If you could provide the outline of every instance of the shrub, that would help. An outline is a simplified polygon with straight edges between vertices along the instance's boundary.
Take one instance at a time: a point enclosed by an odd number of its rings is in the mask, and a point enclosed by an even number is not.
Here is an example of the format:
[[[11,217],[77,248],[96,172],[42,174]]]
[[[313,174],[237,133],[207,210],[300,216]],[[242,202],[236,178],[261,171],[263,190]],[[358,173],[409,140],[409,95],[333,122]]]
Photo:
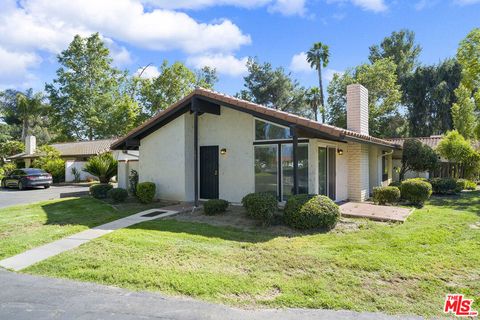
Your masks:
[[[118,164],[117,160],[114,159],[112,154],[108,152],[95,156],[91,157],[87,162],[83,171],[88,173],[98,178],[101,183],[109,183],[112,178],[117,175],[117,170]]]
[[[41,168],[52,175],[53,182],[57,183],[65,181],[65,161],[59,158],[57,159],[50,159],[48,160],[44,163],[43,164]]]
[[[124,202],[127,197],[128,197],[128,193],[126,189],[120,188],[113,188],[107,192],[108,197],[112,199],[115,203]]]
[[[77,183],[80,182],[81,177],[81,173],[80,172],[76,167],[72,167],[71,170],[71,172],[73,176],[73,181]]]
[[[424,202],[429,199],[432,193],[432,185],[429,183],[420,179],[408,179],[403,181],[401,187],[401,194],[402,198],[411,203],[419,206],[423,206]]]
[[[457,185],[457,189],[458,191],[465,190],[476,190],[477,186],[477,184],[473,181],[465,179],[458,179],[456,183]]]
[[[204,213],[207,215],[213,215],[225,212],[229,205],[229,202],[225,200],[221,199],[211,199],[206,202],[205,202],[203,206],[204,208]]]
[[[434,178],[430,180],[430,182],[432,186],[432,190],[434,194],[453,194],[458,192],[462,190],[463,189],[458,189],[457,183],[455,179],[451,178]]]
[[[137,184],[136,193],[136,195],[142,203],[149,203],[153,201],[156,191],[156,185],[152,182],[143,182]]]
[[[391,187],[395,187],[400,188],[401,184],[401,182],[399,181],[393,181],[388,185]]]
[[[277,209],[277,199],[273,194],[269,193],[252,193],[245,196],[242,200],[242,204],[245,208],[249,217],[260,221],[264,225],[270,224],[274,214]]]
[[[137,171],[132,169],[130,172],[129,179],[129,190],[131,194],[136,195],[136,189],[138,184],[139,178],[139,176]]]
[[[2,174],[7,175],[13,171],[13,170],[17,169],[17,167],[16,163],[12,162],[8,162],[10,163],[5,163],[2,168],[4,172],[4,173]]]
[[[332,200],[325,196],[321,195],[311,196],[313,195],[298,195],[289,198],[287,201],[284,212],[285,216],[285,222],[290,226],[301,230],[316,228],[323,228],[330,229],[334,227],[340,218],[340,212],[339,208]]]
[[[389,204],[393,204],[398,203],[401,197],[401,193],[399,188],[395,186],[388,186],[386,187],[378,187],[374,188],[373,193],[373,199],[375,204],[381,204],[379,205]]]
[[[99,199],[103,199],[107,198],[108,191],[110,191],[113,187],[112,185],[108,184],[95,184],[91,186],[90,185],[89,191],[90,189],[90,194],[95,198]]]

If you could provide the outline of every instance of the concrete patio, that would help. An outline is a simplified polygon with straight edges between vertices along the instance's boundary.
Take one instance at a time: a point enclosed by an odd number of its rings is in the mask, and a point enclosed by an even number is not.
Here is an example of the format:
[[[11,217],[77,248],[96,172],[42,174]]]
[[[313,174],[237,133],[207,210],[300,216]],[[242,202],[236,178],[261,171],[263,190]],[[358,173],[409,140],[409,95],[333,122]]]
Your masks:
[[[348,202],[340,205],[340,209],[342,216],[346,217],[359,218],[365,218],[378,221],[386,221],[401,222],[405,222],[408,217],[414,210],[414,208],[408,208],[393,206],[376,205],[372,203],[366,202],[361,203],[353,202]]]

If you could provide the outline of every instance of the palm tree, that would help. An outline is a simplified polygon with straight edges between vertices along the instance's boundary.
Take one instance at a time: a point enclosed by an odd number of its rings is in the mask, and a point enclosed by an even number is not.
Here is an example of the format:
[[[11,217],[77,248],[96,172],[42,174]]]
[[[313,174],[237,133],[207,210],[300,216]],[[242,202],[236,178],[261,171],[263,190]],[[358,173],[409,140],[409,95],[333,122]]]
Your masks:
[[[320,101],[320,108],[322,116],[322,122],[325,123],[325,115],[326,111],[324,101],[323,89],[321,68],[327,66],[329,62],[329,47],[321,42],[316,42],[312,47],[307,53],[307,61],[311,67],[317,70],[318,74],[319,81]]]
[[[104,184],[109,183],[112,178],[117,175],[118,161],[114,159],[113,155],[108,152],[106,153],[100,154],[96,156],[91,157],[85,165],[83,171],[89,173],[94,176],[98,178],[100,182]]]
[[[307,90],[306,95],[306,100],[307,104],[311,107],[314,114],[314,117],[315,121],[318,121],[318,109],[319,103],[320,91],[318,87],[312,87]]]
[[[19,114],[18,116],[22,123],[22,141],[30,132],[31,128],[34,124],[32,122],[44,113],[46,107],[44,103],[45,97],[40,91],[34,94],[32,89],[29,89],[25,94],[21,93],[17,93],[17,108]]]

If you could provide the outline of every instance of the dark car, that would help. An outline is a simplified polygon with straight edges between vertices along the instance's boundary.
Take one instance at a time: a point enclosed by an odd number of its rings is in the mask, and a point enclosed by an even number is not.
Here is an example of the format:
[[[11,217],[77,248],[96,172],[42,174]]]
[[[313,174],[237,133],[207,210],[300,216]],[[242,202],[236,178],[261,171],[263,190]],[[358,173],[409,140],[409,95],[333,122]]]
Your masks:
[[[18,169],[13,171],[2,179],[1,184],[2,188],[7,188],[11,187],[20,189],[21,190],[31,187],[40,187],[49,188],[52,183],[52,176],[48,173],[41,169],[31,168],[26,168],[22,169]]]

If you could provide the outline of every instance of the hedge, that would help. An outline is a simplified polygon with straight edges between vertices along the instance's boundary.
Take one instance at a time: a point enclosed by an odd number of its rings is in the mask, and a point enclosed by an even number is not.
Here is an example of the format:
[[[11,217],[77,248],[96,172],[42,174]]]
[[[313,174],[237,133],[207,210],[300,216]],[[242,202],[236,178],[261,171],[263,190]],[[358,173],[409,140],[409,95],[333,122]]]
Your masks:
[[[125,200],[128,196],[128,192],[126,189],[120,188],[113,188],[107,192],[108,197],[112,199],[113,201],[117,203],[122,202],[126,201]]]
[[[325,196],[321,195],[297,195],[289,197],[289,198],[284,209],[284,215],[286,224],[294,228],[303,230],[317,228],[321,228],[332,229],[338,221],[340,217],[340,211],[338,206],[332,200]]]
[[[401,189],[401,197],[407,201],[415,205],[423,206],[424,202],[429,199],[432,193],[432,185],[428,182],[421,179],[407,179],[402,182]]]
[[[211,199],[209,200],[203,204],[204,213],[207,215],[214,215],[225,212],[229,206],[229,202],[225,200],[221,199]]]
[[[390,204],[395,204],[399,202],[401,197],[401,193],[399,188],[395,186],[388,186],[386,187],[378,187],[374,188],[373,193],[373,199],[375,204],[381,204],[379,205]]]
[[[107,195],[109,191],[113,188],[113,186],[109,184],[95,184],[91,186],[90,186],[89,190],[91,195],[95,198],[99,199],[103,199],[107,198]]]
[[[252,193],[245,196],[242,200],[242,204],[246,210],[248,216],[259,221],[264,225],[267,225],[271,223],[274,214],[277,209],[277,199],[273,194],[269,193]]]
[[[432,190],[434,194],[454,194],[462,190],[461,185],[459,189],[459,187],[456,180],[452,178],[434,178],[430,180],[430,182],[432,186]]]
[[[153,201],[156,191],[156,187],[155,183],[151,182],[141,182],[143,183],[138,183],[136,189],[136,195],[140,201],[140,202],[145,203],[149,203]]]

